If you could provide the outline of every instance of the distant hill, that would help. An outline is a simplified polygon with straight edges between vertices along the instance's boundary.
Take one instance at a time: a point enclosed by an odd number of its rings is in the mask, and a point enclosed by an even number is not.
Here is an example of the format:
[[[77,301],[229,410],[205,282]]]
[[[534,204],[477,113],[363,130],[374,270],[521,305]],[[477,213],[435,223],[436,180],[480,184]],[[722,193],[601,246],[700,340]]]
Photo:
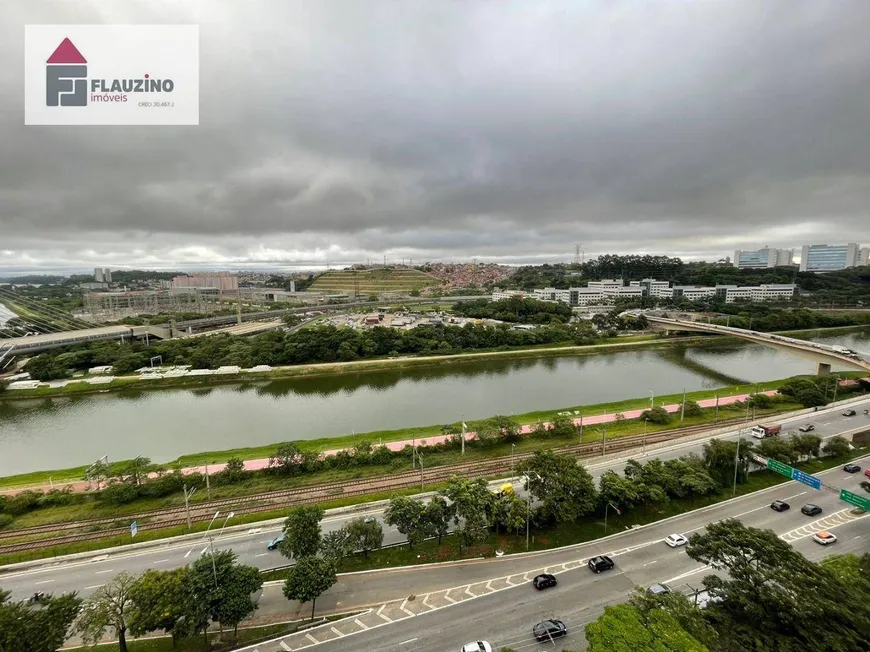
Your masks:
[[[306,289],[310,291],[323,292],[338,292],[368,294],[386,292],[408,293],[413,290],[420,290],[424,288],[442,285],[442,280],[430,275],[414,269],[388,269],[362,270],[328,271],[316,277],[315,281]]]

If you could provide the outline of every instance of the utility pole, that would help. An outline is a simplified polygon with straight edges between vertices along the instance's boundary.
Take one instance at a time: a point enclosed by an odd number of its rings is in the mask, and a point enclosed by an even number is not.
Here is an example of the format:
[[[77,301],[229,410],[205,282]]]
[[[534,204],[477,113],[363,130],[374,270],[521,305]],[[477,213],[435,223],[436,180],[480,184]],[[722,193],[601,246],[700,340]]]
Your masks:
[[[208,465],[206,462],[205,469],[206,473],[205,474],[206,478],[207,496],[207,500],[211,500],[210,492],[210,488],[209,473]]]
[[[714,394],[716,400],[715,407],[715,422],[718,422],[719,407],[719,403],[718,394]]]
[[[465,453],[465,443],[466,429],[467,427],[464,421],[464,415],[461,415],[462,424],[461,425],[461,454],[464,455]]]
[[[424,488],[424,473],[423,460],[421,455],[418,452],[417,454],[420,464],[420,487],[422,492]]]
[[[684,388],[682,404],[681,405],[680,423],[682,424],[684,420],[685,405],[686,399],[686,388]]]
[[[183,483],[183,489],[187,521],[187,525],[188,529],[191,529],[191,520],[189,506],[189,500],[191,496],[195,493],[197,487],[193,487],[188,493],[186,483]]]
[[[732,497],[736,496],[736,483],[737,479],[739,458],[740,444],[742,437],[742,427],[738,434],[737,447],[735,455],[735,462],[733,484],[733,488]]]

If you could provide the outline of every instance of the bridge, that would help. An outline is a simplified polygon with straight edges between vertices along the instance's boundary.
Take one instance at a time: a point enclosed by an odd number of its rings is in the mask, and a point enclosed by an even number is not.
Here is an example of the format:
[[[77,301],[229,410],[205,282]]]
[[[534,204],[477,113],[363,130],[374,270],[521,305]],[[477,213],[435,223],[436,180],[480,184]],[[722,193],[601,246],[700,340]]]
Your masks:
[[[829,374],[832,365],[837,364],[864,371],[870,371],[870,355],[851,352],[843,348],[788,337],[770,333],[764,333],[709,323],[668,318],[646,314],[646,319],[651,327],[667,331],[688,331],[709,333],[737,337],[802,356],[817,363],[817,374],[822,375]]]

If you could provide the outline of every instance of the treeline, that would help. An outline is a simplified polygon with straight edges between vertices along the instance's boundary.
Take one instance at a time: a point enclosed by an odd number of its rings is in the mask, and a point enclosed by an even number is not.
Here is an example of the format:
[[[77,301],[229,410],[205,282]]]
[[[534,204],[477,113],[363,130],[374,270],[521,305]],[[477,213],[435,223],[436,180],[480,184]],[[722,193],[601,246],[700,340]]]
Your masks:
[[[505,322],[517,322],[525,324],[536,324],[567,323],[572,315],[572,310],[567,304],[515,297],[492,302],[486,299],[459,302],[454,307],[454,312],[461,316],[472,318],[482,318],[498,320]]]
[[[212,623],[219,624],[221,629],[231,628],[235,637],[239,623],[251,616],[258,607],[252,596],[262,588],[263,580],[257,568],[238,564],[236,553],[230,550],[216,550],[212,548],[188,565],[169,571],[148,570],[138,576],[120,573],[96,590],[86,601],[73,594],[39,596],[38,600],[11,602],[8,594],[0,590],[0,651],[54,652],[63,646],[69,633],[80,636],[85,645],[95,646],[107,634],[117,638],[120,652],[127,652],[127,635],[171,634],[174,648],[180,639],[202,635],[208,644],[208,630]],[[33,608],[33,601],[41,608]]]
[[[380,327],[364,330],[323,326],[303,329],[290,333],[275,331],[252,337],[222,335],[154,342],[149,347],[139,341],[120,346],[116,343],[94,343],[46,352],[31,358],[25,367],[34,379],[45,380],[69,377],[73,370],[85,370],[93,366],[112,365],[116,374],[125,374],[149,365],[151,357],[161,356],[165,365],[190,365],[194,368],[214,368],[232,364],[246,369],[256,365],[289,365],[328,362],[340,362],[381,357],[422,354],[448,354],[487,349],[502,349],[560,343],[593,344],[597,339],[589,324],[550,324],[530,331],[514,330],[505,325],[495,326],[469,324],[462,327],[445,325],[421,326],[408,330]]]
[[[622,652],[626,650],[679,650],[685,652],[780,652],[786,650],[824,650],[834,652],[865,652],[870,635],[870,582],[865,571],[870,565],[870,553],[835,555],[816,565],[770,530],[749,527],[734,518],[707,525],[704,532],[691,535],[685,553],[695,561],[724,572],[703,577],[702,584],[707,594],[701,608],[696,605],[696,593],[687,595],[677,590],[656,595],[641,587],[637,588],[627,603],[605,607],[603,615],[586,627],[585,635],[589,652]]]

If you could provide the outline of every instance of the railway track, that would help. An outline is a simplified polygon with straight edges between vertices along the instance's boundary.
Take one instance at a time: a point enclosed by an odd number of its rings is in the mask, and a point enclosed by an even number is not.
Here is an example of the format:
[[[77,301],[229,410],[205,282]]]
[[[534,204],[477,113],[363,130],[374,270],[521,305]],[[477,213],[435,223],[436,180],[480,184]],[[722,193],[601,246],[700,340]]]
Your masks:
[[[238,515],[259,513],[293,506],[322,502],[340,497],[351,497],[415,487],[421,483],[421,471],[408,471],[385,476],[380,476],[359,480],[283,490],[249,496],[215,500],[190,506],[190,522],[199,522],[211,519],[215,511],[233,511]],[[37,540],[0,544],[0,555],[57,546],[77,542],[102,539],[129,534],[129,523],[136,520],[140,532],[167,528],[186,524],[187,519],[185,507],[144,511],[124,516],[38,526],[22,529],[0,532],[0,541],[43,535],[54,535]],[[649,434],[618,438],[605,442],[590,442],[559,447],[553,450],[560,453],[574,455],[580,458],[628,450],[643,444],[654,444],[709,430],[710,425],[702,425]],[[468,478],[490,476],[510,472],[515,463],[533,457],[534,453],[522,453],[492,459],[433,468],[423,471],[423,482],[431,485],[449,480],[453,476]],[[740,423],[743,419],[720,421],[719,426]]]

